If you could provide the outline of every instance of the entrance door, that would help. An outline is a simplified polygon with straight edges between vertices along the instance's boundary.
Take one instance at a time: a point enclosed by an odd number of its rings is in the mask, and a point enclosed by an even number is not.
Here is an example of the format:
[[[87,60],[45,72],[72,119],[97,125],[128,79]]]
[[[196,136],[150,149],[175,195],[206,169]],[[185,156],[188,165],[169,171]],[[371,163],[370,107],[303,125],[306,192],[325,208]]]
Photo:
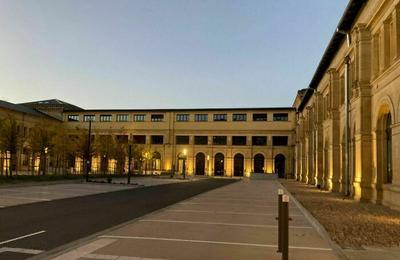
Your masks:
[[[264,162],[265,160],[264,155],[260,154],[256,154],[254,157],[254,172],[257,173],[264,173]]]
[[[278,176],[280,178],[284,178],[285,176],[285,156],[281,154],[279,154],[275,156],[274,162],[275,168],[275,172]]]
[[[205,157],[204,153],[198,153],[196,156],[196,175],[204,175],[205,173]]]
[[[222,153],[218,153],[215,155],[214,162],[214,175],[217,176],[223,176],[224,174],[224,155]]]
[[[244,156],[241,154],[236,154],[234,157],[234,176],[243,176],[244,170]]]

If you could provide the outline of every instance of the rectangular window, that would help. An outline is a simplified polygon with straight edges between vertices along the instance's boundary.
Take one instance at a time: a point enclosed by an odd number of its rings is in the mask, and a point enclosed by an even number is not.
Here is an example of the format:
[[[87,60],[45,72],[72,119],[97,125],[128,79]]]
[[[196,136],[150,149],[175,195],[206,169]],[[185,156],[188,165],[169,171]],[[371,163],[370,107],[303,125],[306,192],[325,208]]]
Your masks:
[[[120,143],[124,143],[124,144],[128,143],[129,136],[127,135],[116,135],[116,140]]]
[[[273,116],[273,121],[288,121],[288,113],[274,113]]]
[[[67,120],[70,122],[78,122],[79,120],[79,115],[68,115]]]
[[[208,136],[196,136],[195,135],[194,140],[195,145],[207,145],[208,143]]]
[[[253,121],[267,121],[267,114],[265,113],[254,113],[253,116]]]
[[[232,145],[246,145],[247,141],[247,137],[245,136],[233,136],[232,139]]]
[[[227,121],[227,114],[214,114],[213,116],[213,120],[216,121]]]
[[[213,144],[216,145],[226,145],[227,143],[227,137],[225,136],[213,136]]]
[[[86,122],[93,121],[91,122],[95,121],[95,115],[84,115],[83,120],[85,122]]]
[[[252,145],[255,146],[263,146],[267,145],[267,137],[265,136],[253,136],[252,139]]]
[[[146,136],[144,135],[133,135],[133,142],[136,144],[145,144],[146,142]]]
[[[208,121],[208,114],[195,114],[195,121],[200,122]]]
[[[233,114],[232,120],[235,121],[247,121],[247,115],[245,114]]]
[[[112,115],[100,115],[100,122],[111,122],[112,120]]]
[[[117,114],[116,118],[117,122],[127,122],[129,117],[129,115],[127,114]]]
[[[133,119],[133,121],[137,122],[141,122],[145,121],[145,114],[134,114]]]
[[[151,144],[163,144],[163,140],[164,136],[160,135],[152,135],[151,138]]]
[[[152,114],[151,117],[151,121],[154,122],[159,122],[163,121],[164,117],[164,115],[162,114]]]
[[[176,144],[189,144],[189,136],[176,136]]]
[[[176,121],[181,122],[185,122],[189,121],[189,114],[177,114],[176,117]]]
[[[273,146],[288,146],[288,136],[273,136]]]

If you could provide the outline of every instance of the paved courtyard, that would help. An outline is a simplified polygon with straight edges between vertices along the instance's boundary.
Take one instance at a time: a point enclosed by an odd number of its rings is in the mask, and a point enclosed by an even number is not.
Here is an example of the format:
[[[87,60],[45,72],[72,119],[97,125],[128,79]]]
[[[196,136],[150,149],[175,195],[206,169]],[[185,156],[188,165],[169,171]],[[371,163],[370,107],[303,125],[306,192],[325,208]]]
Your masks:
[[[277,214],[277,189],[281,187],[276,180],[244,180],[239,182],[204,193],[158,211],[118,228],[107,232],[51,258],[56,259],[139,259],[143,258],[148,259],[280,259],[281,255],[277,253],[277,222],[275,218]],[[338,259],[337,255],[330,245],[313,227],[309,221],[295,203],[290,202],[290,214],[293,220],[290,224],[290,259]]]
[[[145,186],[152,186],[173,183],[181,182],[185,180],[173,179],[168,179],[145,177],[137,177],[135,178],[131,178],[132,185],[100,183],[69,183],[45,185],[19,186],[14,187],[10,185],[6,187],[0,187],[0,208],[17,205],[25,204],[29,203],[49,201],[59,199],[75,197],[88,195],[115,191],[135,188]],[[113,181],[125,183],[128,181],[124,178],[120,178]]]

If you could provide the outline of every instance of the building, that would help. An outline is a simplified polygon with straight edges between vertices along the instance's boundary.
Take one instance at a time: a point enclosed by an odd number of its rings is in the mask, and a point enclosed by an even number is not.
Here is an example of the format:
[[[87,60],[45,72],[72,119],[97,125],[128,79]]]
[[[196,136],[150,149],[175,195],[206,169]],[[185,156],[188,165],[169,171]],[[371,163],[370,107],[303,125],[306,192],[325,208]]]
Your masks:
[[[398,0],[367,1],[361,0],[350,1],[326,50],[307,89],[299,91],[294,104],[297,110],[296,143],[296,179],[328,190],[344,192],[359,200],[384,204],[394,208],[400,209],[400,55],[400,4]]]
[[[231,108],[185,109],[130,110],[86,110],[58,100],[47,100],[21,104],[15,106],[23,106],[54,118],[62,120],[62,126],[72,137],[80,131],[88,132],[90,124],[93,145],[104,140],[108,144],[115,140],[126,148],[130,144],[141,147],[144,154],[143,160],[144,170],[159,173],[172,171],[182,173],[184,168],[187,175],[224,176],[249,176],[251,172],[262,173],[279,173],[280,177],[294,176],[294,143],[295,109],[290,107],[282,108]],[[99,148],[97,152],[93,152],[90,169],[92,173],[111,172],[127,172],[128,166],[128,159],[126,155],[118,159],[109,151]],[[85,167],[83,156],[76,158],[72,172],[83,172]],[[132,164],[134,169],[138,170],[139,163],[134,160]]]

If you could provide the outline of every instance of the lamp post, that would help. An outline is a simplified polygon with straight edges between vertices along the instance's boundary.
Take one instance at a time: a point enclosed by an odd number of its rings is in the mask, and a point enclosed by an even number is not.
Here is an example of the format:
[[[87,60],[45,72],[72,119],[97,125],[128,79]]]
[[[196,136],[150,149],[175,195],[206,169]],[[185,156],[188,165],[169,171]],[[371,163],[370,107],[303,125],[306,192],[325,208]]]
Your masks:
[[[87,147],[87,158],[86,165],[86,182],[90,181],[89,180],[90,163],[91,157],[91,151],[90,153],[91,147],[91,121],[93,120],[89,120],[88,138]]]
[[[128,184],[130,184],[131,172],[131,155],[132,145],[129,145],[128,156],[128,181],[127,179]]]
[[[44,158],[44,162],[43,175],[47,174],[46,173],[47,167],[47,159],[48,147],[45,147],[44,150],[44,155],[45,153]]]
[[[183,167],[182,165],[183,169],[182,168],[183,179],[187,178],[186,177],[186,163],[187,155],[187,151],[185,148],[183,151],[183,158],[182,156],[183,163]]]
[[[209,177],[211,175],[210,170],[210,157],[211,156],[207,155],[207,170]]]

